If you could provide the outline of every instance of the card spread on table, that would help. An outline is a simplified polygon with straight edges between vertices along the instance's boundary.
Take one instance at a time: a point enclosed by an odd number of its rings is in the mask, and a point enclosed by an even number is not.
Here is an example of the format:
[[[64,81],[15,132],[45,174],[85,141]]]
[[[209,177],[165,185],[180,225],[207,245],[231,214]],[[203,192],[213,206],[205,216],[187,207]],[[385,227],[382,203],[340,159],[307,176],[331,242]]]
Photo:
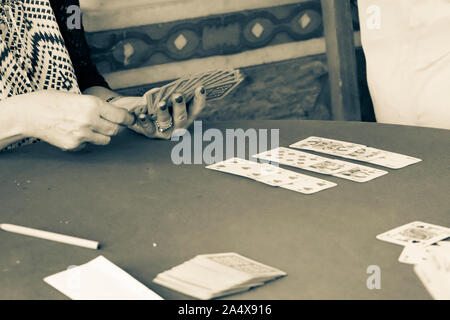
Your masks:
[[[242,292],[254,287],[263,285],[265,282],[273,280],[280,277],[286,276],[285,272],[244,257],[236,253],[221,253],[219,254],[213,254],[199,255],[184,263],[159,274],[153,281],[158,284],[190,296],[205,300],[232,294],[233,293]]]
[[[196,88],[203,87],[206,91],[206,100],[211,101],[221,99],[228,95],[232,91],[245,79],[239,70],[227,69],[222,70],[216,70],[194,75],[188,75],[167,84],[159,88],[154,88],[146,92],[144,96],[147,102],[147,111],[139,107],[132,111],[137,115],[141,113],[155,114],[159,103],[166,100],[167,105],[171,106],[171,96],[175,93],[179,93],[183,95],[186,101],[190,101],[194,96]]]
[[[241,176],[275,187],[279,187],[304,194],[311,194],[336,186],[337,184],[324,180],[297,173],[289,170],[283,169],[273,165],[265,163],[263,164],[253,161],[237,158],[230,158],[230,159],[205,167],[208,169],[214,170]]]
[[[252,156],[255,158],[261,159],[310,171],[333,176],[357,182],[366,182],[382,176],[388,173],[387,171],[377,169],[339,160],[331,159],[287,148],[281,147]]]
[[[394,169],[398,169],[423,161],[420,159],[396,153],[365,146],[366,145],[357,144],[349,142],[312,136],[291,145],[292,148],[314,151],[337,156],[345,158],[374,164]]]
[[[425,247],[450,237],[450,228],[440,226],[417,221],[396,228],[376,236],[377,239],[388,242],[405,246]]]
[[[102,256],[100,256],[95,259],[83,265],[71,268],[67,270],[45,278],[44,281],[58,290],[73,300],[162,300],[162,298],[117,266]]]

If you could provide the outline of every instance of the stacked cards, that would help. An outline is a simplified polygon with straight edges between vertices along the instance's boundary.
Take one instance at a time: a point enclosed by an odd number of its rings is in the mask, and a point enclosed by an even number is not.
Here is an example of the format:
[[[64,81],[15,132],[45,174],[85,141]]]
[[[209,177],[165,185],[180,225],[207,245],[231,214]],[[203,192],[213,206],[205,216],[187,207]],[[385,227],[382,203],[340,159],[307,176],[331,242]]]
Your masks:
[[[450,228],[430,224],[421,222],[413,222],[408,224],[394,229],[377,236],[377,239],[405,246],[399,258],[399,262],[415,265],[414,269],[417,275],[434,299],[442,299],[446,300],[450,299]]]
[[[290,166],[299,168],[310,171],[333,176],[357,182],[366,182],[389,173],[382,170],[338,160],[322,157],[312,154],[290,149],[288,148],[281,147],[255,155],[253,157]]]
[[[153,282],[190,296],[200,299],[205,300],[227,295],[248,290],[253,287],[262,285],[266,282],[287,275],[283,271],[273,268],[252,260],[235,253],[222,253],[218,254],[199,255],[192,259],[178,266],[157,275]]]
[[[280,168],[276,166],[268,164],[263,164],[239,158],[232,158],[225,161],[214,164],[206,167],[208,169],[219,171],[241,176],[272,186],[279,187],[305,194],[311,194],[336,186],[337,184],[324,180],[301,174]]]
[[[423,160],[405,155],[377,149],[358,144],[342,141],[312,136],[289,146],[293,148],[315,151],[358,161],[366,162],[394,169],[399,169],[422,161]]]
[[[194,75],[189,75],[167,84],[162,87],[149,90],[145,95],[147,103],[147,110],[143,110],[140,108],[132,111],[137,114],[148,112],[150,114],[156,114],[156,109],[161,101],[166,101],[169,106],[171,103],[170,98],[172,94],[177,93],[183,94],[186,102],[193,98],[196,88],[203,86],[206,91],[206,100],[208,101],[217,100],[223,98],[227,95],[242,82],[244,78],[239,70],[227,70],[216,70]]]

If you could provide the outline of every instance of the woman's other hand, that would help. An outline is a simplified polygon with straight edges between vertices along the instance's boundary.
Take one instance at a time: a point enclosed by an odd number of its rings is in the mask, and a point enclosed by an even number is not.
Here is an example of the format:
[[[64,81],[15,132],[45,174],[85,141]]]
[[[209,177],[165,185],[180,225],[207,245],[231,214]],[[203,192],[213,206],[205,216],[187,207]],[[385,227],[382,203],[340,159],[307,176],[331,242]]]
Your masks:
[[[43,90],[20,96],[16,96],[10,99],[15,99],[19,103],[24,106],[23,113],[19,115],[24,122],[24,126],[23,131],[25,136],[38,138],[47,142],[64,150],[76,150],[82,147],[86,143],[92,143],[98,145],[105,145],[109,144],[111,137],[117,134],[126,126],[132,126],[135,121],[134,116],[129,113],[125,110],[105,102],[100,98],[90,95],[82,95],[56,91]]]

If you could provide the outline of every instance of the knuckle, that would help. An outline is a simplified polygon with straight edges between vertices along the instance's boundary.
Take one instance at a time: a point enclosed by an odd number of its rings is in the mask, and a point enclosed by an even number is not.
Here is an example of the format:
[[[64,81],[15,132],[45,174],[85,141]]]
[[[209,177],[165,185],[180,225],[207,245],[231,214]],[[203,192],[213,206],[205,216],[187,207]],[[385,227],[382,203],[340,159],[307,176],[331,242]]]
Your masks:
[[[118,134],[120,130],[120,127],[118,125],[114,125],[110,128],[109,133],[108,135],[110,136],[114,136]]]
[[[98,113],[96,109],[94,108],[88,108],[88,110],[81,115],[81,120],[82,120],[84,124],[91,125],[95,118],[96,119],[98,117]]]
[[[80,143],[77,139],[73,139],[65,143],[62,147],[63,150],[68,151],[76,150],[80,145]]]
[[[188,116],[187,112],[183,112],[179,113],[178,112],[175,116],[174,114],[173,120],[178,123],[186,122],[188,118]]]

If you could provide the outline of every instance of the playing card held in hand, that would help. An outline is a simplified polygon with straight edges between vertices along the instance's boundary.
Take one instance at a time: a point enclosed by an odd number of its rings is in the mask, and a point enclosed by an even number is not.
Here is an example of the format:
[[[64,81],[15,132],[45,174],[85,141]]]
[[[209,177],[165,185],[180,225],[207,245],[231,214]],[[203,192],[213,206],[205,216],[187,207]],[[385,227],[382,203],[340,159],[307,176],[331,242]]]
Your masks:
[[[202,86],[206,92],[206,100],[211,101],[221,99],[228,95],[232,91],[245,79],[239,70],[226,69],[224,70],[216,70],[194,75],[188,75],[167,84],[159,88],[154,88],[146,92],[144,96],[147,102],[147,110],[136,109],[131,111],[138,115],[142,113],[155,114],[159,103],[166,100],[168,106],[171,105],[170,97],[176,93],[182,94],[187,102],[191,100],[194,97],[195,89]]]

